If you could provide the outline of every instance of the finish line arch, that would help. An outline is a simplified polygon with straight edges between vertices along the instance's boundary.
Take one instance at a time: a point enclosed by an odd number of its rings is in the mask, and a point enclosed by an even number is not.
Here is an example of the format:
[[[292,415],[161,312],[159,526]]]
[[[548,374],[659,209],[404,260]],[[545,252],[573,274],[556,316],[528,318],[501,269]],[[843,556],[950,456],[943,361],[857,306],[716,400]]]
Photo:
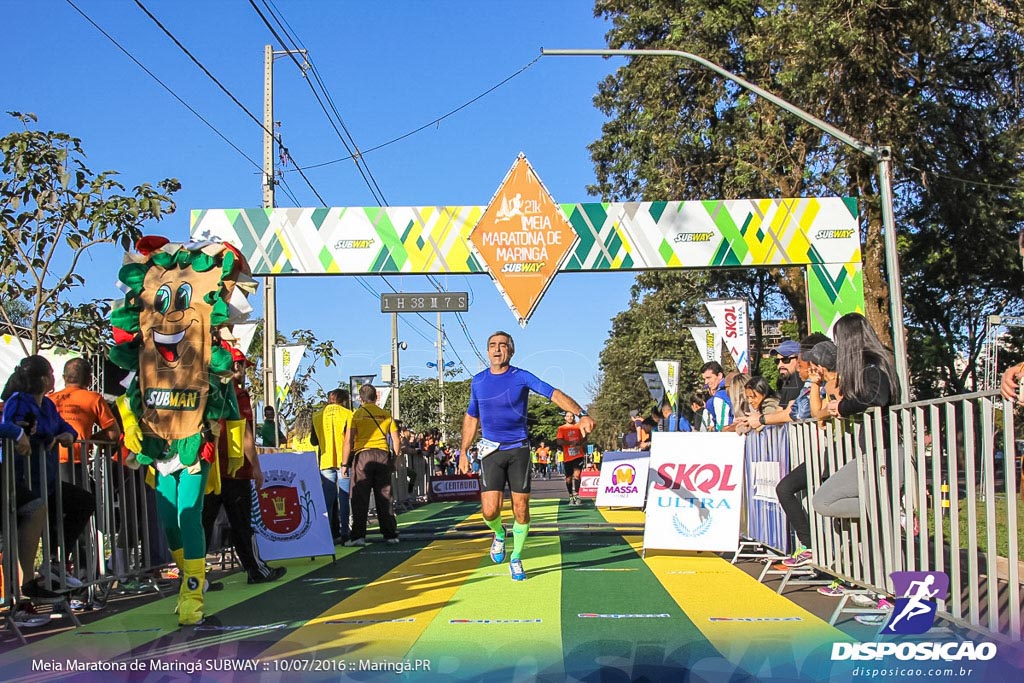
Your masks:
[[[557,272],[586,272],[805,266],[810,330],[826,332],[841,315],[865,310],[860,235],[856,198],[818,198],[628,202],[556,203],[523,155],[519,156],[487,206],[355,207],[248,209],[199,209],[191,212],[190,230],[193,240],[217,239],[236,245],[247,259],[254,275],[269,277],[297,275],[489,275],[524,328]]]

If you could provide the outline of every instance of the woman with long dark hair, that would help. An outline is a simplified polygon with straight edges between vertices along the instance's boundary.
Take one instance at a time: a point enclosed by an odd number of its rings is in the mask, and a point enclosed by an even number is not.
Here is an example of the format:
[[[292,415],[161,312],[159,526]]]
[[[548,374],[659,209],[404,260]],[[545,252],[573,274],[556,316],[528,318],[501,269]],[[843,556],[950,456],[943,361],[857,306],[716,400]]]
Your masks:
[[[838,390],[840,398],[829,402],[829,411],[833,416],[848,417],[864,412],[873,407],[884,407],[900,402],[900,392],[892,354],[884,346],[863,315],[851,313],[839,318],[833,330],[837,353]],[[859,514],[859,493],[856,461],[851,461],[826,480],[813,497],[813,508],[819,515],[844,518],[857,518]]]
[[[56,444],[67,447],[72,445],[77,437],[75,429],[60,416],[54,403],[45,395],[54,389],[54,372],[48,360],[37,354],[22,359],[9,378],[0,396],[4,402],[2,422],[20,426],[29,436],[34,457],[42,449],[45,453],[43,468],[33,463],[30,478],[26,475],[26,458],[15,459],[15,472],[16,486],[28,500],[18,500],[19,508],[40,500],[44,483],[50,498],[49,511],[51,531],[56,530],[56,486],[59,462]],[[69,549],[86,527],[95,507],[93,496],[88,491],[67,482],[61,482],[64,538],[65,549]],[[21,588],[27,597],[47,598],[51,597],[30,581]],[[49,566],[42,567],[44,576],[59,581],[59,573],[51,560]],[[82,584],[69,574],[68,585],[72,587]],[[56,537],[51,533],[51,551],[55,552]],[[24,560],[34,563],[35,549]]]

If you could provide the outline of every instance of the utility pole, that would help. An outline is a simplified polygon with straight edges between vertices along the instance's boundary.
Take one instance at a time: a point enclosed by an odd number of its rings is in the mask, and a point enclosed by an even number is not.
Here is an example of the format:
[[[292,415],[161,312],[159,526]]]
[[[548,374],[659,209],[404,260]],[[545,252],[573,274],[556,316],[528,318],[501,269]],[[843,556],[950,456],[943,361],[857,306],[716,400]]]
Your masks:
[[[264,48],[264,63],[263,176],[262,184],[263,196],[263,209],[273,209],[275,205],[275,188],[276,184],[275,167],[275,124],[273,116],[273,62],[275,57],[287,55],[297,52],[305,57],[306,50],[293,51],[287,50],[275,52],[268,43]],[[276,308],[276,278],[272,275],[265,275],[263,297],[264,315],[263,368],[264,394],[264,406],[274,409],[275,422],[278,418],[276,407],[276,378],[275,353],[277,329]],[[275,427],[274,446],[278,446],[277,430]],[[268,272],[272,272],[273,264],[267,261]],[[308,65],[301,66],[304,72]]]
[[[277,432],[275,352],[277,325],[276,316],[276,298],[275,277],[267,274],[264,278],[263,300],[264,308],[263,378],[264,384],[264,405],[273,409],[275,418],[274,440],[277,447]],[[264,49],[264,78],[263,193],[263,208],[270,209],[274,208],[275,194],[273,94],[273,63],[274,55],[272,46],[268,44]]]
[[[440,406],[439,406],[442,443],[447,441],[446,435],[444,381],[443,342],[443,333],[441,312],[437,311],[437,348],[438,354],[437,358],[438,372],[438,378],[440,397]]]
[[[392,417],[396,420],[400,420],[399,385],[400,378],[399,371],[399,356],[400,344],[398,338],[398,316],[397,312],[392,312],[392,388],[391,396],[392,406]]]

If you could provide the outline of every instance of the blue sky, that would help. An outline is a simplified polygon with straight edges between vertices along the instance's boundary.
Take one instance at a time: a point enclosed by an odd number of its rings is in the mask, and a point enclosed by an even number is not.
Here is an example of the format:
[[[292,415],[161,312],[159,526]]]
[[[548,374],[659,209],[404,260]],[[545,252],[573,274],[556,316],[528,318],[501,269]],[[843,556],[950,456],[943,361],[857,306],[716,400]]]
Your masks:
[[[365,150],[407,133],[477,97],[539,57],[540,48],[601,48],[608,25],[593,16],[593,2],[580,0],[497,2],[345,2],[272,0],[273,6],[309,55],[356,142]],[[189,210],[203,208],[253,208],[261,205],[260,175],[255,167],[175,99],[63,0],[4,1],[8,84],[0,95],[3,111],[35,112],[40,128],[65,131],[82,139],[93,171],[116,169],[127,186],[174,176],[182,182],[176,214],[149,229],[178,241],[187,239]],[[592,105],[598,82],[621,62],[592,57],[544,57],[492,93],[422,132],[367,154],[366,161],[388,205],[486,205],[519,152],[523,151],[558,202],[594,200],[585,190],[595,180],[587,146],[599,136],[603,117]],[[561,274],[554,282],[523,331],[487,276],[438,278],[451,291],[471,291],[471,309],[464,317],[469,340],[453,315],[445,315],[446,360],[462,360],[470,373],[480,368],[470,343],[482,351],[488,333],[505,328],[517,336],[515,361],[585,403],[612,317],[628,304],[631,274]],[[317,372],[320,385],[347,384],[348,375],[376,373],[390,358],[390,318],[379,312],[379,300],[351,277],[278,278],[279,330],[309,328],[341,349],[340,365]],[[262,119],[263,45],[280,46],[247,0],[202,2],[143,0],[146,7],[248,109]],[[262,159],[262,130],[199,69],[131,0],[75,0],[75,4],[251,159]],[[348,155],[293,61],[284,57],[275,64],[275,116],[285,143],[298,165],[310,168]],[[377,206],[375,199],[350,160],[305,171],[318,193],[332,206]],[[401,357],[402,375],[434,376],[424,363],[436,359],[434,316],[428,322],[409,315],[400,319],[400,337],[410,345]],[[118,257],[112,252],[96,252],[85,265],[88,297],[114,297]],[[278,190],[278,206],[321,206],[321,202],[290,166],[285,179],[292,195]],[[431,291],[425,277],[389,277],[399,291]],[[392,291],[378,278],[365,279],[377,292]],[[256,316],[262,315],[261,297],[256,296]]]

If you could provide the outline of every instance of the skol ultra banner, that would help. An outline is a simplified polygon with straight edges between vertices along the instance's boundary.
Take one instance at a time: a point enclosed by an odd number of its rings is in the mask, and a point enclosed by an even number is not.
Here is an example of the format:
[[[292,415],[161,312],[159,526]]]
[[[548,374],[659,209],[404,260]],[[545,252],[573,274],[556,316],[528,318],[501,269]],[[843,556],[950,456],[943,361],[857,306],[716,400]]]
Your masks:
[[[680,363],[677,361],[671,361],[659,360],[654,362],[663,386],[665,390],[665,394],[673,410],[677,409],[678,397],[678,384]]]
[[[306,348],[306,345],[293,345],[289,346],[275,346],[275,363],[277,402],[282,403],[287,397],[297,372]]]
[[[747,301],[742,299],[706,300],[705,305],[725,343],[740,372],[749,373]]]
[[[721,351],[722,337],[717,326],[690,326],[689,330],[697,348],[700,357],[704,362],[715,361],[721,363]]]
[[[602,458],[596,501],[597,507],[643,507],[647,489],[650,453],[624,452],[607,452]]]
[[[645,372],[641,376],[647,387],[652,400],[659,406],[665,395],[665,390],[660,376],[658,372]]]
[[[644,549],[703,550],[721,552],[735,551],[738,545],[742,488],[744,438],[733,433],[695,432],[655,432],[652,436],[644,537]]]
[[[317,458],[312,452],[295,453],[265,453],[260,455],[260,463],[264,476],[263,488],[257,490],[253,489],[252,524],[260,555],[265,560],[271,560],[332,555],[334,548],[323,492]]]

